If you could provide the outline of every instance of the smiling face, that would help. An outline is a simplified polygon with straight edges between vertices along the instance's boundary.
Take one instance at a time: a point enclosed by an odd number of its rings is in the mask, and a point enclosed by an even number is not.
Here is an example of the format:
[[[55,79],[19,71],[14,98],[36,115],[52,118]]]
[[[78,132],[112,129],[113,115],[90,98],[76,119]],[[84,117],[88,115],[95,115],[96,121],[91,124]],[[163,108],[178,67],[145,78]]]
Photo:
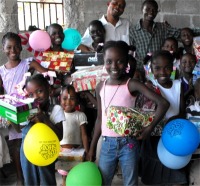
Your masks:
[[[95,24],[94,25],[90,25],[89,28],[90,35],[92,38],[95,44],[96,43],[104,43],[105,37],[105,30],[101,27]]]
[[[180,65],[180,69],[183,74],[188,74],[186,73],[191,74],[192,74],[192,72],[195,66],[196,62],[196,56],[192,54],[186,53],[188,54],[183,55],[182,59],[181,57]]]
[[[149,3],[148,1],[144,3],[142,8],[143,18],[144,21],[153,21],[157,15],[158,11],[158,7],[157,6],[156,7],[154,3],[150,2]]]
[[[151,65],[151,69],[154,75],[154,78],[157,79],[158,83],[164,87],[168,87],[169,83],[171,84],[170,81],[171,83],[170,77],[173,70],[173,62],[171,62],[166,58],[162,56],[158,56],[157,58],[153,60]]]
[[[64,39],[64,35],[63,30],[61,26],[57,26],[53,25],[55,26],[51,26],[48,28],[48,32],[50,36],[52,44],[55,45],[61,45]]]
[[[191,46],[193,43],[193,35],[192,30],[188,28],[185,28],[181,30],[181,35],[180,36],[181,42],[182,42],[184,46]]]
[[[110,76],[110,79],[116,80],[120,78],[125,72],[128,62],[127,56],[118,48],[116,47],[111,47],[106,50],[104,56],[104,64],[107,71]]]
[[[178,42],[174,41],[176,40],[172,40],[168,39],[170,40],[166,40],[162,48],[164,50],[175,53],[178,51]]]
[[[61,95],[61,105],[63,109],[66,113],[70,113],[75,111],[76,104],[77,100],[75,91],[73,89],[69,89],[69,92],[66,88],[65,91],[64,89]]]
[[[126,4],[125,0],[111,0],[108,4],[107,14],[109,14],[116,18],[118,18],[123,14]]]
[[[22,43],[18,43],[16,39],[12,38],[8,39],[6,39],[3,45],[3,50],[6,55],[7,56],[9,60],[19,60],[20,58],[20,54],[22,49],[21,44]]]

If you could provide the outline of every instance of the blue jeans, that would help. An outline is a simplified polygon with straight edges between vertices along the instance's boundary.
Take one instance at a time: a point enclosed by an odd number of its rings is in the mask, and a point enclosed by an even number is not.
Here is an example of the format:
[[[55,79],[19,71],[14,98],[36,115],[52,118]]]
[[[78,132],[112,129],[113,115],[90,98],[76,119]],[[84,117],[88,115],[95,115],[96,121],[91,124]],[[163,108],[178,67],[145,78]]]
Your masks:
[[[111,185],[115,172],[118,163],[119,161],[122,171],[123,181],[125,186],[131,186],[138,185],[138,170],[139,148],[139,144],[137,140],[133,137],[112,137],[102,136],[103,140],[102,141],[102,146],[100,154],[99,164],[99,168],[101,172],[103,181],[103,185]]]
[[[20,157],[23,174],[24,178],[24,182],[25,186],[35,186],[39,185],[44,186],[48,186],[52,185],[56,186],[55,167],[55,163],[53,163],[47,166],[37,166],[28,161],[24,153],[23,146],[24,140],[27,133],[30,129],[33,126],[29,124],[22,129],[22,143],[20,151]],[[34,141],[33,142],[34,144]]]

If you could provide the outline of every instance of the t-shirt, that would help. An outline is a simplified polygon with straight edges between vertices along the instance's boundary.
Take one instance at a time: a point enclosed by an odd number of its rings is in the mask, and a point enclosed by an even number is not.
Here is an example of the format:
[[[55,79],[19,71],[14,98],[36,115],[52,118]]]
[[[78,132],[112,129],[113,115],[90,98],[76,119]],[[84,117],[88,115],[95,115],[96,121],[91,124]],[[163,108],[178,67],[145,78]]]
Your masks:
[[[78,111],[74,111],[76,112],[68,113],[64,112],[66,121],[63,121],[63,138],[60,142],[61,145],[68,144],[75,144],[80,145],[82,144],[81,131],[80,126],[87,123],[87,119],[86,115],[82,112]]]

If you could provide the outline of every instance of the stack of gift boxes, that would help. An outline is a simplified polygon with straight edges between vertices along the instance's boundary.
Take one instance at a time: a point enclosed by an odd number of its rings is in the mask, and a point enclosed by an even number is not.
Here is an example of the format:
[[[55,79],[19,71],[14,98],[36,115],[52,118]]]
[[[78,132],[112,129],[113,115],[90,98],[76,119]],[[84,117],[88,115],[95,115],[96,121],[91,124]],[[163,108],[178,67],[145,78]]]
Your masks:
[[[200,78],[200,37],[194,37],[193,42],[193,46],[195,54],[197,58],[197,62],[193,71],[193,85],[197,79]]]
[[[37,105],[34,101],[33,99],[28,98],[20,99],[15,96],[5,95],[0,95],[0,116],[7,119],[7,120],[17,124],[24,122],[29,120],[28,119],[32,114],[36,114],[38,111]]]

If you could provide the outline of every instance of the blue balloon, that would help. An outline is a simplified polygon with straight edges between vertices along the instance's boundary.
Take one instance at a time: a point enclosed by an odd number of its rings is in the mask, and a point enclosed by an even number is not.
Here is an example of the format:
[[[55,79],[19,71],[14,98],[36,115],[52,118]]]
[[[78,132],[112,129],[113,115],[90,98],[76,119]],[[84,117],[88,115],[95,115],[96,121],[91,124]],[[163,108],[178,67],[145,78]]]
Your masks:
[[[164,146],[162,142],[162,139],[160,138],[157,149],[158,156],[162,164],[171,169],[180,169],[184,167],[190,162],[192,155],[192,154],[185,156],[177,156],[172,154],[168,151],[167,150]]]
[[[67,28],[69,29],[64,30],[64,33],[65,37],[62,43],[62,48],[68,50],[68,51],[72,51],[74,50],[80,45],[81,41],[81,35],[78,30],[71,28]]]
[[[188,120],[184,119],[176,119],[171,121],[164,127],[162,135],[162,141],[166,149],[171,153],[178,156],[185,156],[193,153],[197,148],[199,144],[199,133],[197,128],[193,123]]]

